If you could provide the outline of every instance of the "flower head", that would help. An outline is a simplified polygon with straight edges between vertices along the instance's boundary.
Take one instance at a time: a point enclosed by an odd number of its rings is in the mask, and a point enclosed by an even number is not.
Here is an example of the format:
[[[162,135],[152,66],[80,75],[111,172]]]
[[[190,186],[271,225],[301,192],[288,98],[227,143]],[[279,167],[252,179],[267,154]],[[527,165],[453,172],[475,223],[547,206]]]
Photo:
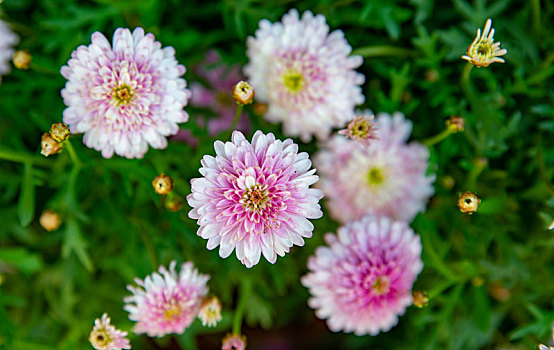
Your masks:
[[[538,345],[539,350],[554,350],[554,347],[551,347],[541,344]]]
[[[461,212],[466,214],[470,214],[470,215],[477,211],[479,205],[481,201],[479,197],[473,193],[469,192],[463,192],[459,197],[457,204]]]
[[[327,206],[332,217],[343,223],[358,219],[367,214],[385,215],[398,220],[411,221],[418,212],[424,210],[427,199],[434,193],[433,185],[434,177],[427,175],[429,152],[428,148],[416,142],[406,143],[412,128],[411,122],[405,119],[402,114],[397,113],[391,117],[385,114],[378,115],[377,120],[378,129],[376,135],[377,139],[373,140],[370,147],[358,142],[353,142],[342,137],[335,136],[324,144],[324,148],[317,153],[313,161],[322,178],[319,184],[327,199]]]
[[[298,146],[290,139],[278,140],[270,133],[266,135],[259,131],[255,133],[251,142],[247,141],[241,132],[234,131],[231,142],[224,143],[220,141],[215,142],[216,157],[207,155],[202,159],[200,172],[204,177],[191,180],[192,192],[187,198],[189,205],[193,208],[188,215],[197,220],[200,227],[197,234],[208,240],[207,249],[213,249],[218,246],[220,257],[227,258],[236,247],[236,256],[246,267],[251,267],[259,262],[261,254],[271,263],[275,263],[277,255],[282,256],[294,245],[302,246],[305,238],[312,237],[313,226],[308,219],[315,219],[323,216],[318,202],[323,196],[320,190],[310,188],[318,179],[314,169],[310,170],[311,163],[306,152],[298,153]]]
[[[242,335],[236,334],[229,334],[223,338],[222,342],[222,346],[221,350],[245,350],[246,346],[246,337]]]
[[[14,34],[6,22],[0,20],[0,83],[1,81],[1,75],[3,75],[10,72],[10,61],[14,53],[14,46],[20,41],[16,34]]]
[[[347,125],[347,129],[341,130],[337,133],[344,135],[348,138],[361,142],[369,146],[371,140],[377,139],[376,132],[377,127],[375,123],[373,123],[374,116],[372,115],[368,117],[364,115],[358,115]]]
[[[154,272],[143,280],[135,279],[136,284],[140,287],[128,285],[127,288],[133,295],[124,298],[125,305],[124,309],[129,312],[129,318],[136,323],[133,331],[138,334],[145,333],[151,337],[160,337],[170,333],[181,334],[195,319],[200,309],[202,302],[208,291],[207,282],[210,276],[198,273],[191,262],[182,264],[180,273],[176,273],[176,261],[171,261],[168,271],[163,265],[158,268],[159,273]]]
[[[498,57],[507,53],[507,49],[500,49],[500,42],[495,43],[493,38],[495,30],[492,27],[492,21],[489,17],[486,22],[482,35],[479,27],[477,30],[477,36],[467,50],[466,55],[462,55],[462,59],[466,60],[478,67],[486,67],[494,62],[498,62],[505,63],[504,59]]]
[[[326,234],[325,239],[329,247],[318,247],[314,255],[308,261],[309,273],[302,278],[302,284],[308,288],[312,296],[308,301],[308,305],[316,311],[316,316],[321,319],[326,319],[330,329],[335,332],[340,331],[353,332],[357,335],[371,334],[375,335],[381,331],[388,331],[397,323],[397,319],[412,302],[411,288],[423,265],[420,257],[421,249],[420,239],[404,221],[393,221],[386,217],[377,218],[372,216],[367,216],[358,221],[350,222],[338,229],[338,235]]]
[[[203,326],[214,327],[222,318],[221,311],[221,307],[222,309],[221,303],[217,297],[213,296],[208,297],[204,298],[199,312],[198,317],[201,321]]]
[[[72,133],[85,133],[83,140],[87,146],[102,152],[103,157],[110,158],[114,153],[129,158],[142,158],[147,151],[148,145],[159,149],[167,147],[166,137],[177,133],[179,129],[177,123],[188,121],[188,114],[182,110],[190,96],[190,91],[186,89],[186,81],[179,77],[185,73],[185,67],[178,64],[175,58],[175,50],[171,47],[161,48],[161,44],[155,40],[152,34],[145,34],[143,28],[137,28],[131,33],[128,29],[118,28],[113,35],[113,45],[99,32],[93,33],[90,46],[81,46],[74,52],[67,66],[62,67],[61,72],[68,81],[61,94],[67,107],[64,111],[64,123],[69,125]]]
[[[96,319],[94,323],[94,327],[90,334],[89,339],[93,347],[98,350],[114,350],[131,349],[130,341],[126,338],[127,332],[120,331],[110,324],[110,319],[105,312],[100,319]]]
[[[314,15],[307,10],[300,19],[298,11],[293,9],[283,17],[282,22],[272,23],[266,20],[261,21],[255,37],[249,37],[247,42],[249,62],[244,69],[249,81],[256,89],[256,96],[260,101],[268,103],[269,108],[264,118],[273,122],[283,122],[284,133],[290,136],[299,136],[304,141],[308,141],[315,135],[320,138],[325,138],[333,127],[341,127],[354,116],[354,106],[365,102],[360,86],[364,81],[364,76],[354,70],[362,64],[362,56],[348,56],[352,50],[340,30],[329,33],[329,28],[323,15]]]

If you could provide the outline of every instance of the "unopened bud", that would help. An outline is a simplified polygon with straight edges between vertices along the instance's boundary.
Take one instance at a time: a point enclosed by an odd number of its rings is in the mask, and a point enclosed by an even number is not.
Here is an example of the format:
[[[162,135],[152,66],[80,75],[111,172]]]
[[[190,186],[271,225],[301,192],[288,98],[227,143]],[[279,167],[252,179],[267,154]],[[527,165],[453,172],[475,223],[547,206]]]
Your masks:
[[[58,142],[62,142],[66,140],[70,133],[69,129],[67,125],[63,123],[56,123],[52,125],[50,130],[50,134],[53,139]]]
[[[163,195],[169,194],[173,189],[173,179],[170,177],[164,174],[159,174],[161,175],[156,176],[154,180],[152,181],[152,185],[157,193]]]
[[[235,100],[238,104],[244,105],[252,103],[254,98],[255,94],[254,88],[247,82],[241,81],[234,86],[233,92],[233,96]]]
[[[429,299],[428,294],[422,291],[414,291],[412,296],[414,305],[415,306],[419,308],[422,308],[428,305]]]
[[[464,130],[465,121],[463,117],[457,116],[452,116],[446,121],[446,125],[448,129],[452,132],[460,132]]]
[[[260,102],[256,102],[255,104],[254,102],[253,109],[254,113],[259,116],[264,116],[268,110],[268,104],[266,103]]]
[[[489,286],[488,290],[489,290],[490,295],[495,299],[500,302],[505,302],[509,300],[511,296],[511,293],[509,289],[499,282],[492,282]]]
[[[199,312],[198,317],[201,321],[203,326],[213,327],[217,325],[217,323],[222,320],[221,309],[222,308],[221,303],[217,297],[213,296],[209,296],[204,298]]]
[[[228,334],[224,338],[223,337],[221,350],[244,350],[246,347],[246,337],[242,335],[238,334]]]
[[[41,154],[47,157],[51,155],[59,153],[62,149],[63,147],[63,143],[59,143],[51,137],[50,132],[49,134],[48,132],[43,134],[41,141]]]
[[[12,60],[13,58],[13,63],[16,68],[26,70],[30,68],[32,57],[27,51],[23,50],[19,50],[14,53]]]
[[[184,201],[182,197],[174,193],[170,193],[165,199],[164,202],[165,206],[169,211],[176,212],[180,210],[184,203]]]
[[[339,134],[344,135],[348,138],[361,142],[369,146],[371,140],[376,140],[377,138],[376,132],[377,128],[376,123],[373,122],[374,118],[373,115],[368,117],[364,115],[361,115],[356,117],[348,124],[346,129],[338,131]]]
[[[50,231],[54,231],[58,229],[61,224],[61,220],[59,214],[53,211],[49,210],[45,210],[41,215],[39,220],[40,224],[45,230]]]
[[[459,208],[462,213],[471,214],[472,214],[477,211],[479,205],[481,201],[479,197],[477,197],[474,193],[468,192],[464,192],[459,198],[457,203]]]

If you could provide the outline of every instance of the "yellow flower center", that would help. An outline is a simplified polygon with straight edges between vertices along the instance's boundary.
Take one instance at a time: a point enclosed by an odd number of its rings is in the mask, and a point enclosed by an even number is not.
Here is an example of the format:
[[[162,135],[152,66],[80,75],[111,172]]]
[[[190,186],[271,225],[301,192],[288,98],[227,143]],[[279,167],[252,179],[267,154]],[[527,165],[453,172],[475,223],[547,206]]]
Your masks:
[[[303,75],[300,73],[294,70],[289,70],[288,72],[283,75],[283,82],[286,88],[292,93],[298,93],[302,88],[304,84]]]
[[[95,330],[91,333],[90,337],[90,341],[96,345],[97,347],[101,348],[105,347],[110,344],[111,340],[111,339],[106,329],[102,328],[101,329]]]
[[[390,289],[390,281],[388,277],[386,276],[378,276],[375,280],[371,288],[374,293],[379,296],[388,293]]]
[[[382,184],[385,180],[385,178],[383,172],[380,168],[374,167],[369,170],[367,177],[367,180],[370,186],[378,185]]]
[[[268,194],[267,190],[263,189],[260,184],[255,184],[255,185],[245,190],[243,193],[242,199],[240,201],[244,208],[246,208],[252,211],[258,211],[262,210],[266,207],[266,203],[268,199]]]
[[[131,87],[125,84],[113,89],[113,95],[112,93],[113,98],[117,103],[118,105],[125,104],[129,104],[130,100],[134,97],[134,93]]]
[[[487,57],[490,55],[491,51],[491,47],[489,43],[485,41],[481,41],[477,46],[477,50],[476,48],[477,53]]]
[[[166,321],[169,321],[179,317],[182,313],[182,312],[181,308],[173,303],[172,303],[165,309],[164,314]]]

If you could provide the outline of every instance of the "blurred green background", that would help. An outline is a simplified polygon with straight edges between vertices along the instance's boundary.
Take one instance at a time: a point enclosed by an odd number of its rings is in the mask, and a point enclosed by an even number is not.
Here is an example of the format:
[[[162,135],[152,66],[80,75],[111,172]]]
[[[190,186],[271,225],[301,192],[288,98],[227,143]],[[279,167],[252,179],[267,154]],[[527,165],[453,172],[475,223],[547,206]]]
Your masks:
[[[214,329],[202,328],[198,319],[183,335],[154,340],[131,334],[133,349],[218,349],[222,337],[230,330],[233,310],[244,287],[252,290],[243,331],[248,338],[248,349],[530,349],[549,341],[554,320],[554,232],[547,229],[554,216],[554,2],[547,0],[444,1],[422,0],[326,1],[248,0],[236,1],[118,0],[5,0],[0,6],[3,17],[22,38],[17,48],[29,51],[34,61],[30,70],[12,70],[0,87],[0,349],[92,349],[87,339],[95,318],[107,311],[118,328],[129,331],[132,325],[122,308],[126,285],[174,259],[194,262],[201,272],[211,274],[210,290],[223,300],[224,320]],[[324,14],[331,29],[342,29],[353,49],[366,57],[360,71],[366,75],[364,107],[377,112],[402,111],[414,124],[413,140],[422,140],[441,132],[451,114],[466,118],[466,129],[431,148],[431,170],[437,174],[436,191],[425,214],[420,214],[411,225],[422,237],[425,268],[414,286],[432,296],[426,309],[409,308],[393,331],[373,337],[331,333],[306,305],[308,293],[298,280],[306,271],[306,259],[323,242],[322,235],[338,227],[328,216],[315,221],[314,237],[272,265],[265,260],[248,270],[233,256],[225,260],[205,248],[206,241],[196,236],[197,224],[187,217],[187,204],[178,212],[168,211],[152,188],[151,180],[162,171],[174,178],[177,193],[184,197],[190,192],[190,179],[198,176],[199,160],[206,153],[213,154],[213,140],[198,121],[205,112],[186,107],[192,120],[181,125],[201,140],[197,147],[173,141],[166,150],[150,150],[142,160],[103,159],[100,153],[85,147],[78,136],[71,140],[81,163],[72,162],[67,151],[47,159],[40,155],[40,136],[61,119],[64,106],[60,92],[66,82],[58,72],[79,44],[89,45],[92,32],[100,31],[110,38],[116,27],[143,27],[165,46],[174,46],[178,61],[188,67],[187,82],[203,80],[190,68],[202,66],[207,51],[215,49],[226,64],[246,64],[245,42],[264,17],[277,22],[290,7]],[[488,17],[492,18],[496,38],[508,51],[505,63],[472,70],[469,86],[460,81],[466,63],[460,58]],[[483,199],[479,211],[471,216],[460,214],[455,203],[462,191],[473,191]],[[37,220],[45,208],[60,212],[64,224],[55,232],[46,232]],[[280,125],[267,124],[249,108],[252,130],[272,131],[283,138]],[[317,143],[300,144],[300,149],[314,154]]]

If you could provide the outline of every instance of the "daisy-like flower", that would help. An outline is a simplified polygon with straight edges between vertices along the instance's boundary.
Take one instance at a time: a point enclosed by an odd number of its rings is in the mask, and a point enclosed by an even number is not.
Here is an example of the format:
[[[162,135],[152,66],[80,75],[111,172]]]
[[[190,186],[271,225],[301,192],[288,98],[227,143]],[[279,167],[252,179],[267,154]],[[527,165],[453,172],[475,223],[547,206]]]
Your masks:
[[[112,46],[103,34],[98,32],[93,33],[90,46],[81,46],[73,52],[67,66],[61,67],[61,73],[68,81],[61,93],[67,106],[63,114],[63,122],[69,125],[72,133],[84,133],[83,141],[87,146],[102,152],[102,157],[109,158],[115,153],[126,158],[142,158],[147,151],[149,145],[160,150],[167,146],[167,136],[176,134],[179,129],[177,123],[188,121],[188,114],[182,109],[187,104],[190,94],[184,79],[180,78],[186,71],[184,66],[178,64],[175,58],[175,50],[171,47],[161,48],[161,44],[155,40],[152,34],[145,34],[143,28],[137,28],[131,33],[129,29],[118,28],[114,33]]]
[[[365,102],[360,86],[364,81],[364,76],[354,70],[362,64],[362,56],[349,56],[351,48],[344,37],[343,32],[339,30],[329,33],[329,28],[323,15],[315,16],[307,10],[300,18],[296,9],[283,16],[282,22],[272,24],[267,20],[262,20],[255,36],[247,39],[247,54],[250,61],[244,69],[248,79],[256,91],[256,98],[270,106],[264,118],[272,122],[283,122],[284,133],[291,136],[299,136],[304,141],[308,141],[315,135],[320,138],[326,138],[333,127],[341,127],[354,117],[354,106]]]
[[[378,218],[371,216],[367,216],[358,221],[351,222],[338,229],[338,235],[326,234],[325,239],[329,247],[319,247],[308,261],[309,273],[302,278],[302,284],[308,288],[312,296],[308,301],[309,306],[314,309],[318,318],[327,320],[328,327],[333,331],[353,332],[357,335],[375,335],[382,331],[389,331],[397,322],[399,317],[412,302],[411,289],[416,278],[423,266],[420,256],[422,247],[419,238],[405,222],[391,220],[385,217]]]
[[[4,75],[10,72],[10,61],[15,51],[14,46],[20,41],[16,34],[14,34],[6,22],[0,20],[0,84],[1,82],[1,75]]]
[[[373,115],[368,117],[364,115],[359,115],[354,118],[347,126],[347,128],[339,131],[338,134],[344,135],[348,138],[361,142],[367,145],[369,145],[371,141],[377,139],[376,132],[377,127],[375,123],[373,123],[374,117]]]
[[[182,264],[180,272],[176,273],[176,261],[171,261],[168,271],[163,265],[158,268],[159,273],[154,272],[143,280],[134,279],[139,288],[130,285],[126,288],[134,294],[124,298],[125,305],[124,309],[129,312],[129,319],[137,322],[134,327],[134,332],[138,334],[146,333],[149,337],[161,337],[171,333],[182,334],[197,316],[204,298],[208,292],[207,282],[210,277],[197,271],[191,262]]]
[[[105,312],[100,319],[96,319],[94,323],[94,327],[89,336],[89,340],[94,348],[98,350],[113,350],[132,349],[129,341],[126,337],[128,333],[117,329],[112,325],[110,323],[110,319]]]
[[[234,334],[229,334],[223,338],[222,342],[222,346],[221,350],[245,350],[246,346],[246,337],[242,335]]]
[[[222,318],[221,311],[221,307],[222,309],[221,303],[218,298],[214,296],[204,298],[200,310],[197,317],[201,320],[203,326],[214,327]]]
[[[508,51],[505,49],[500,49],[500,42],[495,43],[493,38],[495,30],[492,27],[492,21],[489,17],[486,22],[482,35],[479,27],[477,30],[477,36],[467,50],[466,55],[462,55],[462,59],[466,60],[478,67],[486,67],[495,62],[505,63],[504,59],[498,57],[505,55]]]
[[[322,178],[319,184],[327,199],[327,206],[332,217],[343,223],[359,219],[366,214],[385,215],[398,220],[411,221],[419,211],[424,210],[426,201],[434,192],[433,186],[434,176],[426,175],[429,157],[429,151],[427,147],[415,142],[408,144],[406,142],[411,132],[412,125],[400,112],[391,116],[384,114],[378,115],[376,137],[369,147],[359,142],[354,142],[337,135],[324,144],[324,148],[315,155],[314,162]]]
[[[232,136],[232,142],[215,141],[216,157],[205,155],[201,162],[202,166],[199,171],[204,177],[191,180],[192,192],[187,198],[189,205],[193,208],[188,216],[198,220],[199,227],[198,235],[208,240],[207,248],[211,250],[218,246],[220,257],[227,258],[236,247],[236,257],[249,268],[259,262],[261,254],[271,263],[275,263],[277,255],[282,256],[294,245],[302,246],[305,238],[312,237],[313,225],[308,219],[316,219],[323,216],[318,202],[323,196],[322,191],[309,187],[319,180],[315,174],[315,169],[310,170],[311,163],[306,152],[298,153],[298,147],[290,138],[284,141],[278,140],[270,133],[266,135],[258,130],[254,135],[251,143],[245,139],[242,133],[235,131]]]

